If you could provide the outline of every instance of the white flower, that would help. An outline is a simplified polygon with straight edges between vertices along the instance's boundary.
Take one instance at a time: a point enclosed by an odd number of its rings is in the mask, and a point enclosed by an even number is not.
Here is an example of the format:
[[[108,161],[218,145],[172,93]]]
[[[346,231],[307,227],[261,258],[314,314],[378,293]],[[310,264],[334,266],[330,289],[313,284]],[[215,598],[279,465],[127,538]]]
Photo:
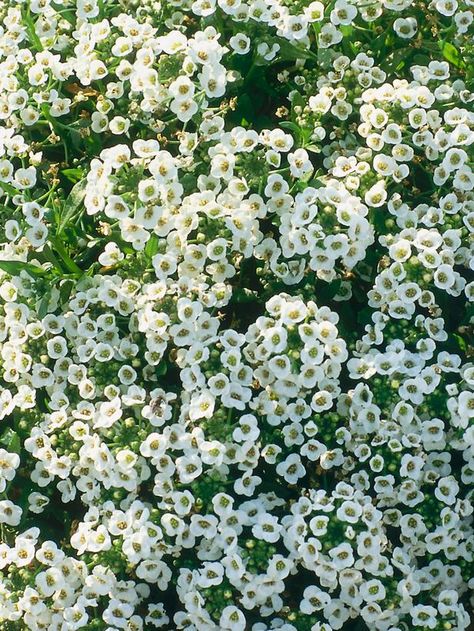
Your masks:
[[[36,168],[32,166],[27,168],[20,168],[16,170],[14,177],[14,181],[16,186],[21,190],[30,189],[36,184],[37,178]]]
[[[397,18],[393,24],[393,28],[396,34],[400,37],[404,39],[411,39],[416,34],[417,30],[417,23],[416,19],[412,17],[406,18]]]
[[[243,33],[238,33],[230,38],[229,43],[233,50],[238,54],[247,54],[250,49],[250,44],[251,42],[249,37]]]
[[[325,390],[321,390],[316,392],[313,396],[311,402],[311,408],[316,412],[322,412],[331,408],[333,404],[332,396],[331,393]]]
[[[196,397],[192,399],[190,407],[189,415],[192,420],[196,420],[200,418],[211,418],[214,410],[215,401],[213,397],[210,392],[202,392]]]
[[[258,515],[257,523],[252,527],[252,533],[255,538],[263,540],[270,543],[274,543],[279,540],[282,528],[276,517],[267,513]]]
[[[353,553],[350,544],[346,543],[343,543],[329,550],[329,555],[331,558],[335,568],[339,570],[353,566],[354,560]]]
[[[459,486],[454,477],[450,476],[439,479],[437,486],[435,490],[435,495],[437,499],[444,503],[448,505],[452,505],[456,501],[456,497],[459,491]]]
[[[416,605],[411,608],[410,613],[412,620],[413,625],[416,627],[422,627],[430,629],[434,629],[436,626],[436,620],[437,612],[435,608],[429,605]]]
[[[119,262],[124,259],[124,255],[115,242],[108,242],[105,246],[104,251],[99,255],[98,259],[102,266],[110,266],[115,264]]]
[[[246,627],[246,619],[243,613],[236,606],[232,605],[227,605],[222,611],[219,621],[220,628],[231,631],[243,631]]]
[[[50,499],[46,496],[42,494],[37,492],[32,492],[28,497],[28,510],[36,514],[42,513],[45,509],[46,506],[50,503]]]
[[[0,492],[4,491],[6,487],[6,483],[11,481],[15,478],[16,470],[20,464],[20,456],[16,453],[11,453],[0,447]]]
[[[10,526],[17,526],[20,522],[22,514],[22,509],[9,500],[0,500],[0,523],[6,524]]]
[[[387,193],[385,189],[385,185],[383,180],[382,180],[376,184],[369,189],[366,193],[364,197],[365,202],[368,206],[373,207],[378,207],[382,206],[385,202],[387,198]]]
[[[290,172],[293,177],[301,178],[307,175],[313,171],[313,167],[308,154],[306,150],[302,149],[298,149],[294,152],[288,154],[288,160],[290,167]]]
[[[290,484],[296,484],[298,480],[303,477],[306,473],[305,469],[298,454],[290,454],[287,458],[278,464],[276,468],[276,473],[283,478]]]
[[[195,479],[201,474],[202,470],[202,462],[200,458],[196,455],[192,455],[190,456],[181,456],[176,459],[176,469],[180,480],[182,484],[188,483]]]
[[[371,603],[377,601],[381,601],[385,599],[386,595],[386,591],[381,581],[377,579],[373,579],[364,583],[360,587],[360,595],[366,602]]]
[[[435,7],[438,12],[445,16],[452,16],[456,11],[458,7],[458,4],[457,0],[436,0]]]

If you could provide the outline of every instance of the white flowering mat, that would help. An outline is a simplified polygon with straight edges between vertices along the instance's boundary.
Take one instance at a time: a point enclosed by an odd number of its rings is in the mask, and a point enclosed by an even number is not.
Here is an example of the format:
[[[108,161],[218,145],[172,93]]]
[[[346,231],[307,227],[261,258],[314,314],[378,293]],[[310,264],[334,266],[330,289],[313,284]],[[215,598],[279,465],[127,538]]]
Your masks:
[[[474,0],[0,0],[0,631],[339,631],[468,631],[474,606]]]

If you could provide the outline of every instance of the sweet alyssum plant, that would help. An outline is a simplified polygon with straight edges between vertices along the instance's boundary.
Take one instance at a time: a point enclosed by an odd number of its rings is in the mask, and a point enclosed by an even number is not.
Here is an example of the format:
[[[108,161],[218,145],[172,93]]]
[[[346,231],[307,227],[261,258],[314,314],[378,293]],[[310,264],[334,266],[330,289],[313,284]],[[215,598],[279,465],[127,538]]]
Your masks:
[[[474,362],[473,355],[474,107],[473,0],[161,0],[2,0],[0,7],[0,622],[1,631],[38,630],[338,631],[467,630],[473,603]]]

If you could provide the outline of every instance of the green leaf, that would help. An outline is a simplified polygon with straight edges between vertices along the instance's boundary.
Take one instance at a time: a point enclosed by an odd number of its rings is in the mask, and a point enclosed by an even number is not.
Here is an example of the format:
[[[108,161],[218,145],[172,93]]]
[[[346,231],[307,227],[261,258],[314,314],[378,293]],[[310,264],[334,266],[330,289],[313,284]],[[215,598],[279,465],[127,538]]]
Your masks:
[[[317,60],[317,55],[309,49],[300,48],[294,45],[287,41],[281,40],[279,42],[280,48],[278,56],[280,60],[286,61],[293,60],[310,59]]]
[[[301,128],[295,123],[291,121],[284,121],[280,123],[280,126],[285,129],[292,131],[297,134],[301,135]]]
[[[321,180],[317,178],[314,178],[308,182],[308,186],[315,188],[320,188],[324,186],[325,186],[324,182]]]
[[[83,138],[83,142],[86,150],[86,152],[89,156],[94,157],[99,153],[102,148],[102,140],[98,134],[92,133],[90,135]]]
[[[318,63],[324,67],[330,66],[333,58],[330,50],[326,48],[318,48],[317,59]]]
[[[458,334],[454,334],[453,336],[459,349],[463,352],[466,352],[467,348],[467,343],[465,339],[459,335]]]
[[[384,31],[377,36],[373,39],[372,38],[371,46],[375,53],[376,52],[381,52],[387,45],[387,41],[389,37],[390,33],[386,31]]]
[[[83,169],[79,168],[70,168],[68,169],[63,169],[61,172],[68,180],[74,183],[76,183],[80,181],[83,177],[84,173]]]
[[[20,261],[6,261],[0,260],[0,269],[6,272],[12,276],[19,275],[21,271],[26,271],[30,276],[35,277],[44,275],[48,272],[41,267],[26,262]]]
[[[55,251],[59,256],[68,270],[74,274],[78,274],[82,277],[83,271],[74,261],[69,255],[65,247],[63,242],[60,238],[54,237],[50,235],[49,240]]]
[[[145,247],[144,251],[147,257],[150,259],[158,252],[159,240],[158,236],[156,234],[152,234]]]
[[[75,283],[72,279],[67,279],[60,282],[60,300],[62,304],[66,303],[70,296]]]
[[[348,25],[344,25],[340,27],[343,37],[341,44],[343,49],[344,54],[350,56],[354,54],[357,54],[357,50],[356,45],[352,42],[353,36],[353,32],[354,30],[352,26]]]
[[[299,92],[295,91],[291,94],[290,100],[293,107],[297,106],[304,107],[305,107],[306,103],[305,99]]]
[[[7,451],[11,453],[15,453],[19,454],[21,449],[21,443],[20,438],[16,432],[11,428],[7,428],[4,432],[0,439],[0,443]]]
[[[420,54],[416,54],[413,59],[413,63],[420,65],[428,65],[431,61],[429,56],[428,55]]]
[[[47,314],[49,310],[49,306],[52,298],[52,290],[50,289],[45,292],[37,304],[37,308],[38,318],[42,319]]]
[[[45,244],[43,248],[42,257],[43,258],[52,264],[56,271],[62,274],[63,270],[60,263],[48,244]]]
[[[167,373],[168,369],[167,361],[163,360],[156,366],[155,373],[158,376],[163,376]]]
[[[465,66],[465,64],[461,54],[457,48],[451,43],[446,41],[440,40],[439,42],[439,46],[445,59],[456,67],[460,68]]]
[[[51,5],[54,10],[60,12],[62,18],[66,19],[70,24],[74,26],[76,22],[75,18],[74,17],[74,13],[71,11],[67,11],[62,8],[62,5],[52,2]]]
[[[4,190],[5,193],[12,197],[15,195],[17,195],[19,191],[13,186],[12,185],[5,182],[0,181],[0,188]]]
[[[79,209],[84,199],[86,191],[87,180],[84,178],[75,184],[64,203],[63,209],[56,234],[59,236],[62,231],[67,225]]]
[[[36,32],[35,25],[30,15],[28,9],[28,12],[24,12],[23,15],[24,24],[26,25],[28,38],[31,44],[39,51],[43,51],[43,47],[41,41]]]
[[[280,123],[280,127],[291,132],[296,139],[297,142],[299,143],[303,137],[303,130],[295,123],[291,121],[284,121]]]
[[[44,292],[40,299],[36,303],[36,307],[39,318],[43,318],[46,314],[53,312],[57,308],[59,303],[63,305],[67,302],[73,286],[75,279],[66,279],[60,282],[58,290],[57,281],[56,277],[56,282],[51,284]]]

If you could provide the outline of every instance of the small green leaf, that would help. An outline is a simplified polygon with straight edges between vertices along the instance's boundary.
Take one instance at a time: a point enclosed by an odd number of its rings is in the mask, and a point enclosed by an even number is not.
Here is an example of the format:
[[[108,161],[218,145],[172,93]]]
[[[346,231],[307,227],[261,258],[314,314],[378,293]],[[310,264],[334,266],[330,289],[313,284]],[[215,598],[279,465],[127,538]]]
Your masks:
[[[324,67],[331,65],[332,59],[331,51],[329,49],[325,48],[318,48],[317,59],[318,63]]]
[[[460,68],[465,66],[462,56],[457,48],[451,43],[446,41],[440,40],[439,42],[439,46],[445,59],[456,67]]]
[[[58,236],[67,225],[79,209],[85,196],[87,181],[85,178],[78,182],[71,190],[68,197],[65,201],[59,224],[57,230],[57,234]]]
[[[320,179],[316,178],[314,178],[308,182],[308,185],[314,188],[320,188],[324,186],[324,184]]]
[[[156,234],[152,234],[145,247],[144,251],[147,257],[150,259],[158,252],[159,240],[158,236]]]
[[[41,299],[37,307],[38,318],[42,319],[43,318],[47,315],[48,309],[47,309],[49,302],[50,298],[50,294],[48,291]]]
[[[54,237],[50,235],[49,240],[54,249],[55,254],[57,253],[63,262],[65,266],[68,270],[74,274],[78,274],[82,277],[83,271],[74,261],[70,256],[67,251],[62,240],[60,238]]]
[[[464,352],[467,350],[467,343],[465,339],[459,335],[458,334],[454,334],[454,338],[456,342],[459,349]]]
[[[15,453],[19,454],[21,449],[21,442],[19,437],[17,433],[11,428],[7,428],[4,432],[0,439],[0,443],[7,451],[11,453]]]
[[[298,92],[294,91],[291,95],[290,99],[293,107],[298,106],[303,107],[307,104],[303,96]]]
[[[0,181],[0,188],[4,190],[5,193],[12,197],[15,195],[17,195],[19,191],[16,188],[10,184],[5,182]]]
[[[25,24],[27,28],[27,32],[28,38],[31,44],[35,46],[38,51],[43,51],[43,47],[41,41],[36,32],[35,25],[33,20],[30,15],[29,11],[23,13],[23,19]]]
[[[84,173],[83,169],[79,168],[71,168],[67,169],[62,169],[61,174],[65,176],[68,180],[74,183],[76,183],[80,181],[83,177]]]
[[[302,132],[302,131],[300,127],[295,123],[291,121],[284,121],[280,123],[280,126],[285,129],[287,129],[301,136]]]
[[[0,269],[6,272],[12,276],[19,275],[21,271],[26,271],[30,276],[35,277],[44,275],[48,272],[41,267],[26,262],[20,261],[6,261],[0,260]]]
[[[66,19],[70,24],[74,26],[76,21],[74,17],[74,15],[73,11],[65,11],[62,5],[55,2],[51,2],[51,7],[56,11],[60,12],[62,18]]]
[[[52,264],[56,271],[62,274],[63,270],[60,263],[48,244],[45,244],[43,248],[42,257]]]
[[[309,49],[300,48],[294,45],[287,41],[280,41],[279,59],[286,61],[293,60],[310,59],[317,60],[317,55]]]
[[[60,282],[60,300],[62,304],[66,303],[70,296],[75,283],[72,279],[67,279]]]
[[[155,373],[158,376],[163,376],[167,373],[168,369],[167,361],[163,360],[156,366]]]

